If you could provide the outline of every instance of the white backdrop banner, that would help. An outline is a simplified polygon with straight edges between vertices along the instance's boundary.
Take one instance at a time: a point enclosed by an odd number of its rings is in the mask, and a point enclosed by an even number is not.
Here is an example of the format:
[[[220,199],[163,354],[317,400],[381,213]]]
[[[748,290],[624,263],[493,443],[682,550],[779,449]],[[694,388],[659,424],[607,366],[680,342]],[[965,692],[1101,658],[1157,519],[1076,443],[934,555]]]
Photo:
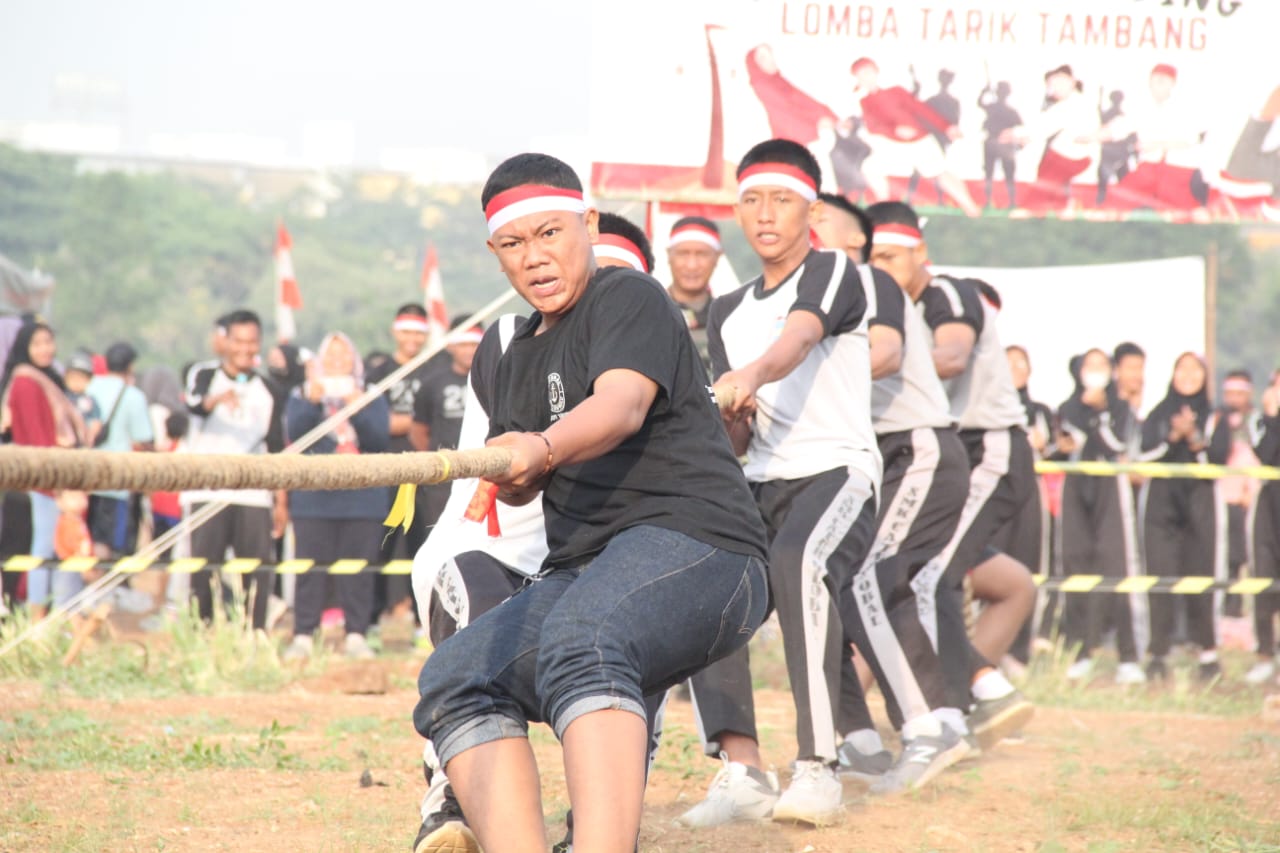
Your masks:
[[[983,279],[999,290],[1003,304],[997,326],[1003,345],[1018,345],[1027,350],[1033,368],[1028,387],[1035,399],[1056,409],[1073,391],[1068,365],[1072,357],[1096,346],[1110,354],[1118,343],[1131,340],[1147,352],[1144,412],[1159,402],[1167,390],[1176,358],[1185,351],[1205,352],[1205,261],[1201,256],[1127,263],[1033,268],[987,268],[936,266],[938,272]]]
[[[827,185],[863,202],[904,196],[917,204],[965,212],[1120,219],[1137,215],[1191,221],[1265,217],[1280,213],[1280,68],[1273,45],[1280,26],[1278,0],[871,0],[858,3],[816,3],[779,0],[656,0],[642,5],[596,3],[591,66],[592,185],[598,195],[722,204],[734,200],[733,166],[751,144],[782,136],[809,146],[823,166]]]

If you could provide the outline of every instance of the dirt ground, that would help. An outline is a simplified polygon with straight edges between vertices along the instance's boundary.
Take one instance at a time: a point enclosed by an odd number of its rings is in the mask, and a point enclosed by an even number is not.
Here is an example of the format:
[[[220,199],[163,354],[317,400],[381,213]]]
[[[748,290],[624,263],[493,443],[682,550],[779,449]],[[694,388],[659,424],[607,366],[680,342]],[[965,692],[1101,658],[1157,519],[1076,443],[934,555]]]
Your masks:
[[[249,694],[110,701],[69,696],[28,682],[6,682],[0,690],[0,851],[408,850],[417,827],[416,807],[423,791],[419,740],[410,723],[415,661],[378,661],[391,688],[382,695],[345,695],[341,664],[324,676],[298,682],[273,695]],[[693,832],[676,828],[671,820],[701,796],[717,765],[699,754],[689,703],[673,699],[668,708],[666,739],[648,792],[641,847],[647,851],[944,851],[1280,850],[1280,724],[1253,717],[1041,708],[1022,739],[949,771],[923,793],[869,801],[858,783],[846,784],[847,813],[839,825],[815,831],[764,823]],[[762,747],[784,776],[794,747],[792,703],[786,692],[762,689],[757,695]],[[560,838],[566,800],[558,748],[546,728],[536,727],[532,737],[544,780],[544,803],[552,840]]]

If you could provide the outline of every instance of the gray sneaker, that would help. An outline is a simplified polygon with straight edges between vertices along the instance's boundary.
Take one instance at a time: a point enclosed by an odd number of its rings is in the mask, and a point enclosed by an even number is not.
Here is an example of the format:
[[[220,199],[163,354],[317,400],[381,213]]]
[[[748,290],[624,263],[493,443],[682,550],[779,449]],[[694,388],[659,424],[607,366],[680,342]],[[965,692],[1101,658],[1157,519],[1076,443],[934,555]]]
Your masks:
[[[885,749],[872,754],[861,753],[852,743],[846,741],[841,743],[837,750],[838,765],[837,772],[843,778],[853,778],[870,784],[883,776],[894,764],[893,755]]]
[[[971,749],[968,742],[948,726],[943,725],[941,735],[918,737],[904,743],[903,751],[891,768],[870,786],[870,793],[874,795],[888,795],[921,788],[948,767],[966,757]]]
[[[1002,739],[1022,730],[1034,715],[1035,707],[1018,690],[1014,690],[1004,696],[996,699],[976,701],[968,719],[969,727],[976,737],[981,748],[985,751],[992,750]]]

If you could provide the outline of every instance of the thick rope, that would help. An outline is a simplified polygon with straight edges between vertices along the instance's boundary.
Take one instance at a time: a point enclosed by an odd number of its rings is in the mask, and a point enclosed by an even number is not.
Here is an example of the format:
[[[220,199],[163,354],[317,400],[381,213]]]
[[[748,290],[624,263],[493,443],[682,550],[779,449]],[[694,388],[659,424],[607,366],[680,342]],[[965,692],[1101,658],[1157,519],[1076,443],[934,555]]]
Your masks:
[[[510,451],[498,448],[420,453],[347,455],[333,454],[307,456],[299,454],[226,455],[184,454],[156,454],[0,446],[0,490],[46,490],[73,489],[87,491],[113,489],[141,492],[217,489],[325,490],[356,489],[405,484],[430,485],[458,479],[493,476],[507,470],[511,461]]]
[[[418,368],[447,346],[449,339],[448,335],[444,340],[423,349],[416,357],[398,368],[382,380],[287,447],[281,455],[301,454],[344,421],[379,397],[394,384]],[[108,593],[125,581],[130,574],[113,570],[85,587],[62,606],[53,608],[44,619],[29,626],[0,649],[0,659],[40,633],[58,626],[72,613],[80,610],[83,605]],[[154,540],[135,555],[138,560],[151,561],[173,546],[182,538],[211,519],[228,506],[227,502],[213,502],[196,509],[181,522]],[[517,294],[514,288],[495,298],[473,314],[460,328],[468,328],[491,317]],[[150,454],[135,454],[139,457],[146,457]]]

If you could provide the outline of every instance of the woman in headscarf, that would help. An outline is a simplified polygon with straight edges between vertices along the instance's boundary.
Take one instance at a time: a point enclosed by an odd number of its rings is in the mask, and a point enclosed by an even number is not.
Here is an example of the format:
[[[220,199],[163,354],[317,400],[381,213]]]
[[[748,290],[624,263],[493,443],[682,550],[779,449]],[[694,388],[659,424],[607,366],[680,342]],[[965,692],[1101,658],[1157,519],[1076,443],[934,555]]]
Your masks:
[[[1101,575],[1108,578],[1121,578],[1141,573],[1128,477],[1068,474],[1063,484],[1059,545],[1064,575]],[[1112,359],[1101,349],[1091,349],[1081,357],[1076,391],[1058,410],[1066,440],[1059,442],[1071,461],[1124,461],[1128,435],[1133,426],[1129,405],[1106,392],[1112,377]],[[1133,602],[1126,595],[1103,593],[1068,593],[1066,599],[1063,632],[1069,644],[1079,644],[1079,653],[1066,676],[1072,680],[1086,680],[1093,671],[1093,654],[1100,646],[1105,633],[1114,628],[1120,664],[1116,674],[1117,683],[1132,684],[1146,681],[1138,659]]]
[[[87,434],[83,418],[67,394],[63,378],[54,367],[56,341],[53,328],[37,320],[23,325],[14,341],[0,386],[0,430],[12,444],[36,447],[77,447],[85,444]],[[31,491],[32,539],[30,553],[45,560],[55,557],[54,537],[59,514],[55,493],[48,491]],[[37,569],[28,574],[27,599],[33,618],[40,618],[46,613],[51,591],[51,569]],[[83,587],[81,578],[73,573],[59,572],[52,580],[54,601],[61,605]]]
[[[1186,478],[1153,479],[1144,486],[1140,502],[1146,559],[1150,573],[1165,576],[1202,576],[1210,574],[1220,579],[1226,579],[1226,506],[1220,495],[1217,481]],[[1230,448],[1229,420],[1213,410],[1209,397],[1207,368],[1201,356],[1187,351],[1176,360],[1168,393],[1146,418],[1142,439],[1142,460],[1173,463],[1226,463]],[[1166,657],[1172,646],[1177,607],[1185,604],[1189,640],[1200,647],[1200,680],[1213,680],[1220,672],[1216,648],[1215,599],[1220,593],[1191,595],[1151,594],[1151,641],[1148,674],[1155,677],[1167,676]]]
[[[381,523],[389,511],[388,490],[384,487],[355,490],[293,491],[288,502],[296,539],[296,557],[326,564],[342,559],[360,559],[378,563],[382,533]],[[345,632],[344,651],[349,658],[370,658],[373,654],[365,638],[373,608],[374,582],[373,574],[332,575],[314,570],[298,576],[294,604],[294,638],[285,652],[286,659],[304,659],[312,654],[314,632],[319,627],[331,580],[344,612]],[[308,432],[362,393],[364,386],[363,364],[350,340],[341,333],[332,333],[325,338],[308,366],[306,381],[293,391],[286,405],[285,423],[289,441]],[[390,417],[387,400],[381,395],[307,450],[308,454],[384,452],[388,444]]]

